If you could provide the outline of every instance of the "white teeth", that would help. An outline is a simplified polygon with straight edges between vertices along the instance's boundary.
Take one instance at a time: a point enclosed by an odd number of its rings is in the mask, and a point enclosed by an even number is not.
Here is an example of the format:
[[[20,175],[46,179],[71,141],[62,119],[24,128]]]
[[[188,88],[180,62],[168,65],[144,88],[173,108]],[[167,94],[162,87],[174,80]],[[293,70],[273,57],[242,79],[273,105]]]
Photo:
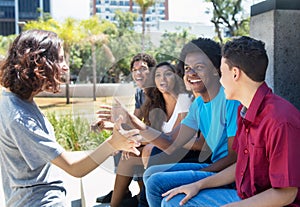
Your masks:
[[[189,82],[193,83],[200,82],[202,81],[198,79],[196,80],[189,80]]]

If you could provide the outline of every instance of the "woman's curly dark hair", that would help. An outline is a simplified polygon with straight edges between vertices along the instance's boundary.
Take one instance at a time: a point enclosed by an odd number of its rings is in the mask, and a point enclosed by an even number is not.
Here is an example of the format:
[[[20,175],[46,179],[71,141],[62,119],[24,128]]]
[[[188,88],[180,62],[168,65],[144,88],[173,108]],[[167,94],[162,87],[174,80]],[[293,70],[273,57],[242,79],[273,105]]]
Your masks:
[[[163,97],[163,95],[158,89],[155,84],[155,73],[158,67],[166,66],[168,67],[174,72],[175,76],[175,86],[174,91],[176,96],[181,93],[185,93],[188,91],[186,91],[183,79],[177,75],[177,72],[175,67],[171,64],[167,62],[162,62],[155,66],[155,67],[151,72],[150,76],[151,86],[153,87],[149,87],[144,89],[146,96],[145,102],[144,103],[141,108],[143,116],[144,116],[144,122],[149,126],[158,130],[161,130],[162,125],[165,120],[166,122],[166,103]]]
[[[7,58],[2,61],[0,68],[0,84],[23,99],[27,99],[31,96],[33,92],[46,91],[50,91],[55,93],[59,91],[61,80],[58,63],[59,57],[59,51],[62,46],[62,42],[58,37],[56,33],[43,30],[29,30],[20,34],[14,41],[9,49]]]

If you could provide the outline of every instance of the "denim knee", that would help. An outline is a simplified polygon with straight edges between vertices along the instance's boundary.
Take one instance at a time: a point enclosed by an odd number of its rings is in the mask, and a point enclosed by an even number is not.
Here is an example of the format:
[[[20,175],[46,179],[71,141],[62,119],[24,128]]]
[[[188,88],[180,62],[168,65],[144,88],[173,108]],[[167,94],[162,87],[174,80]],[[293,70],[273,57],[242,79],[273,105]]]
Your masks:
[[[147,169],[146,170],[144,173],[143,178],[143,182],[146,183],[150,176],[153,176],[151,175],[155,173],[159,170],[156,169],[159,167],[156,166],[152,166]]]
[[[157,192],[157,188],[164,182],[160,180],[160,178],[159,173],[156,173],[152,175],[146,180],[148,181],[144,183],[146,187],[147,192],[148,191]]]
[[[173,207],[179,205],[177,204],[178,205],[173,205],[173,202],[171,201],[166,201],[166,197],[165,199],[164,197],[161,203],[161,207]]]

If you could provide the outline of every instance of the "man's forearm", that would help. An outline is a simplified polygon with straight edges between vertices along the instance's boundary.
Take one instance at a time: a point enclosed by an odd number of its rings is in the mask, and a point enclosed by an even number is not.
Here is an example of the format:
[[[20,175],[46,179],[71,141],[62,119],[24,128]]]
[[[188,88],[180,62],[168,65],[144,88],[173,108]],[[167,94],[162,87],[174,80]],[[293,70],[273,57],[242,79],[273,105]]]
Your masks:
[[[208,188],[220,187],[225,185],[233,183],[235,180],[235,175],[236,163],[233,164],[220,172],[213,175],[205,178],[197,182],[200,190]]]
[[[162,133],[163,135],[163,133],[150,127],[146,127],[146,129],[144,130],[140,130],[140,134],[145,140],[149,142],[153,142],[153,141],[161,136]]]
[[[236,162],[236,154],[231,154],[227,156],[223,158],[222,158],[214,163],[213,163],[207,167],[200,170],[206,171],[213,172],[218,172],[226,168]]]
[[[142,130],[140,131],[140,135],[147,141],[151,143],[168,154],[171,154],[174,150],[178,148],[172,140],[172,139],[171,135],[166,134],[154,129],[148,126],[146,130]]]

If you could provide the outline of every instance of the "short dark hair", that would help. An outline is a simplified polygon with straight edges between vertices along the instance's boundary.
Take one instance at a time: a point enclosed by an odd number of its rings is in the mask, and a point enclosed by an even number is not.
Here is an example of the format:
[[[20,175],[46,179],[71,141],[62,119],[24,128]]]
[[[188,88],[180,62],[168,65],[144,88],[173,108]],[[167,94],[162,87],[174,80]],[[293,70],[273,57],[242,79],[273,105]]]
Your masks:
[[[13,42],[8,52],[8,56],[2,62],[0,68],[0,84],[14,93],[23,99],[27,99],[33,94],[31,93],[45,90],[55,92],[59,91],[61,80],[58,63],[59,59],[59,50],[62,46],[62,42],[58,37],[56,33],[43,30],[29,30],[20,34]]]
[[[145,62],[146,62],[150,70],[151,69],[156,66],[156,60],[150,55],[146,53],[139,53],[135,55],[132,59],[130,65],[130,70],[131,72],[134,64],[134,62],[136,62],[141,60]]]
[[[226,62],[230,68],[237,67],[243,71],[250,79],[257,82],[261,82],[265,80],[265,77],[268,64],[268,59],[267,54],[265,48],[265,44],[261,41],[250,37],[244,36],[240,36],[242,37],[232,39],[234,40],[229,41],[223,46],[222,51],[222,57],[226,58]]]
[[[184,74],[184,62],[187,55],[187,54],[197,52],[204,52],[208,57],[210,59],[214,66],[217,70],[220,76],[221,55],[221,46],[216,42],[212,40],[213,39],[199,37],[198,39],[195,39],[189,42],[185,45],[181,51],[178,66],[178,70],[180,70],[180,73]]]

